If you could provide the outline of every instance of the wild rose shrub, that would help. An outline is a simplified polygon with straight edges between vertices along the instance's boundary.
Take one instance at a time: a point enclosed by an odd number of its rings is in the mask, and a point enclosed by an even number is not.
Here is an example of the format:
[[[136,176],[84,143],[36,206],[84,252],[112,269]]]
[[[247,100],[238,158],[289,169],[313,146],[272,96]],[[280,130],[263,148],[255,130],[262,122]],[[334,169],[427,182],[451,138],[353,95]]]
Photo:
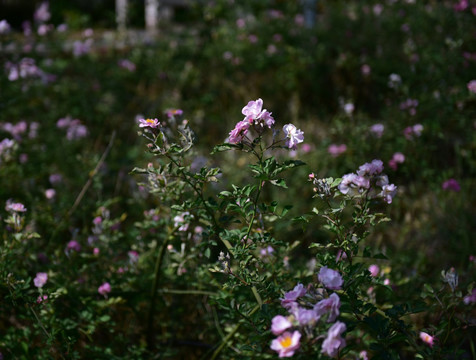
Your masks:
[[[74,19],[66,26],[48,23],[57,4],[39,5],[35,23],[23,26],[23,35],[0,18],[0,214],[2,242],[0,256],[0,352],[4,358],[155,358],[278,358],[467,358],[473,355],[475,290],[474,285],[474,194],[471,190],[476,167],[474,152],[474,48],[470,29],[474,21],[472,7],[461,2],[319,2],[315,28],[307,28],[298,2],[250,1],[231,2],[227,0],[196,8],[198,23],[184,29],[167,28],[155,42],[141,46],[126,41],[126,48],[115,48],[101,37],[101,29],[75,29]],[[141,175],[127,175],[136,164]],[[138,130],[147,137],[146,144],[136,136]]]

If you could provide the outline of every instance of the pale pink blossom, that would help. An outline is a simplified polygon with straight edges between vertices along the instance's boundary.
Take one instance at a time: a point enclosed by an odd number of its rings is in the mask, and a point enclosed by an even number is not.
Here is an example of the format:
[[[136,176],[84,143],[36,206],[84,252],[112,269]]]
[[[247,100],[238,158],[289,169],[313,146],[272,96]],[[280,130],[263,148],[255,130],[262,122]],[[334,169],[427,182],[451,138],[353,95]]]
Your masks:
[[[328,289],[337,290],[341,289],[343,282],[342,276],[337,271],[330,269],[325,266],[320,269],[318,276],[319,281]]]
[[[284,298],[281,299],[281,305],[286,308],[290,307],[298,298],[303,296],[306,294],[306,290],[303,285],[299,283],[299,284],[294,287],[294,289],[286,293],[285,292]]]
[[[98,289],[98,293],[102,295],[107,298],[107,294],[111,292],[111,286],[108,282],[104,282]]]
[[[298,144],[303,142],[304,140],[304,133],[300,130],[296,128],[297,127],[292,124],[288,124],[284,125],[283,130],[286,136],[286,146],[290,149],[296,149],[297,145]]]
[[[285,331],[287,329],[291,327],[292,327],[292,323],[285,317],[281,315],[276,315],[272,320],[271,330],[274,335],[278,335]]]
[[[48,279],[48,277],[47,273],[39,272],[41,273],[37,273],[36,276],[33,281],[35,286],[39,288],[43,287],[46,283]]]
[[[370,265],[368,269],[371,274],[372,277],[377,277],[379,275],[380,269],[378,265],[374,264]]]
[[[396,186],[393,184],[388,184],[390,185],[385,185],[382,187],[382,191],[379,195],[389,204],[391,204],[393,199],[395,196],[397,192],[397,186]]]
[[[234,129],[229,133],[229,140],[228,138],[229,143],[233,144],[237,144],[241,142],[246,135],[251,124],[249,120],[242,120],[236,124]]]
[[[361,73],[365,76],[366,76],[370,75],[371,71],[371,67],[369,65],[365,64],[361,66]]]
[[[146,119],[139,119],[139,127],[143,128],[145,127],[156,128],[160,127],[160,123],[157,118],[151,119],[152,118],[148,118]]]
[[[189,212],[184,212],[180,214],[175,216],[173,220],[174,220],[174,227],[178,227],[178,231],[187,231],[189,226],[189,224],[187,220],[186,221],[186,217],[191,217]]]
[[[263,105],[263,100],[260,98],[254,101],[249,101],[247,105],[242,109],[242,113],[245,117],[244,121],[251,123],[259,124],[264,122],[270,129],[274,124],[274,118],[270,115],[273,114],[269,112],[265,109],[262,109]]]
[[[175,116],[179,116],[183,115],[183,110],[179,109],[168,109],[166,112],[167,117],[170,118],[174,117]]]
[[[334,357],[338,355],[339,350],[346,346],[345,338],[344,340],[341,335],[346,329],[346,325],[342,322],[337,322],[329,329],[327,337],[322,344],[322,348],[321,352],[326,354],[331,357]]]
[[[467,87],[470,92],[476,94],[476,80],[470,80],[472,81],[468,82]]]
[[[370,187],[370,183],[369,179],[363,176],[357,175],[353,173],[343,175],[341,183],[338,186],[339,191],[343,194],[346,194],[350,196],[354,196],[363,192]]]
[[[0,20],[0,35],[3,34],[8,34],[6,33],[10,32],[10,27],[9,23],[5,20]]]
[[[56,195],[56,191],[53,189],[49,189],[45,190],[45,197],[48,199],[53,199]]]
[[[370,132],[374,134],[377,138],[380,138],[383,134],[385,128],[383,124],[377,123],[379,124],[375,124],[370,127]]]
[[[6,205],[5,207],[6,211],[13,212],[26,212],[27,210],[23,204],[21,203],[17,203],[10,201],[12,200],[7,200]]]
[[[45,302],[48,298],[48,296],[46,295],[39,295],[37,299],[37,303],[39,304]]]
[[[134,72],[136,69],[136,65],[131,61],[127,59],[122,59],[118,61],[118,66],[129,71],[130,72]]]
[[[342,154],[347,151],[347,146],[344,144],[339,145],[335,144],[331,144],[328,148],[327,150],[330,155],[334,157],[336,157]]]
[[[476,303],[476,288],[474,289],[473,289],[471,294],[466,296],[463,298],[463,302],[467,305],[471,304],[472,303]]]
[[[81,247],[79,243],[77,241],[73,240],[72,240],[68,242],[66,249],[66,253],[68,253],[72,251],[76,251],[77,252],[81,251]]]
[[[314,310],[317,315],[321,316],[327,313],[329,314],[327,321],[329,323],[334,321],[340,313],[339,309],[341,304],[339,296],[335,293],[332,293],[328,298],[320,301],[314,305]]]
[[[46,22],[50,19],[51,15],[49,11],[49,3],[46,1],[41,3],[39,7],[35,10],[34,17],[35,21],[39,22],[41,23]]]
[[[293,316],[300,326],[311,325],[316,323],[320,318],[320,317],[314,309],[308,309],[298,306],[297,303],[293,303],[291,308],[290,311]]]
[[[383,163],[381,160],[375,159],[370,163],[366,163],[360,166],[358,171],[357,172],[358,175],[363,176],[380,174],[383,170]]]
[[[301,335],[298,331],[295,331],[291,334],[290,332],[286,332],[277,338],[272,341],[270,348],[275,351],[277,351],[280,357],[289,357],[293,356],[295,351],[299,348]]]
[[[349,116],[351,116],[353,113],[355,109],[355,107],[353,103],[346,103],[344,106],[344,112]]]
[[[432,336],[425,332],[420,332],[419,337],[420,335],[420,339],[431,347],[433,347],[434,343],[434,336]]]

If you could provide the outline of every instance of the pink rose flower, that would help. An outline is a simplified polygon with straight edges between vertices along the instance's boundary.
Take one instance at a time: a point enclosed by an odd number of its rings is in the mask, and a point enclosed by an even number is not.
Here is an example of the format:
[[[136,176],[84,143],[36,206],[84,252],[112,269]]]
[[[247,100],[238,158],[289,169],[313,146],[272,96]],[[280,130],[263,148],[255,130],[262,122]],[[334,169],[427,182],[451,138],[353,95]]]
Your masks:
[[[278,335],[282,333],[284,331],[292,326],[292,323],[285,317],[281,315],[276,315],[272,320],[271,330],[274,335]]]
[[[272,341],[270,348],[275,351],[277,351],[280,357],[289,357],[293,356],[295,351],[299,348],[301,335],[297,330],[292,333],[286,332],[282,335]]]
[[[341,335],[346,329],[346,325],[341,322],[337,322],[329,329],[327,337],[324,341],[322,345],[322,350],[321,352],[326,354],[331,357],[335,357],[338,353],[340,349],[346,346],[345,338],[344,340]]]
[[[35,286],[39,288],[43,287],[46,283],[48,279],[48,277],[47,273],[39,272],[41,273],[37,273],[36,276],[33,281]]]
[[[98,289],[98,293],[102,295],[107,298],[107,294],[111,292],[111,287],[109,283],[108,282],[104,282]]]
[[[341,288],[343,284],[343,280],[341,276],[337,271],[330,269],[325,266],[320,269],[318,276],[319,281],[328,289],[337,290],[341,289]]]
[[[434,337],[425,332],[420,332],[419,337],[420,335],[420,339],[431,347],[433,347],[434,343]]]

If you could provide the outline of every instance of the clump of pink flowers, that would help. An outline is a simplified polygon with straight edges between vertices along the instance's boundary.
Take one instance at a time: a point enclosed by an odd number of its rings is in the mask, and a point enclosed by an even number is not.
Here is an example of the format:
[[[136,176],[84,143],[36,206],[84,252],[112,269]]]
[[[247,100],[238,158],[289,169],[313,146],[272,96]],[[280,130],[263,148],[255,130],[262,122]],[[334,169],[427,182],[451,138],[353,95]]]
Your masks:
[[[345,323],[339,322],[335,322],[340,313],[340,308],[341,304],[339,296],[335,292],[328,294],[329,290],[340,290],[344,282],[339,272],[323,266],[318,273],[319,280],[325,288],[320,288],[316,289],[311,285],[306,289],[303,284],[298,284],[290,291],[286,292],[281,300],[281,304],[288,312],[288,316],[276,315],[272,320],[271,329],[272,333],[278,337],[271,342],[271,349],[278,352],[279,357],[291,357],[300,346],[301,333],[305,332],[308,338],[311,338],[312,331],[318,324],[320,320],[323,323],[335,323],[329,328],[327,336],[322,345],[322,352],[333,357],[337,354],[339,350],[345,346],[345,340],[340,336],[346,329]]]
[[[398,167],[398,164],[400,164],[404,162],[405,160],[405,155],[400,152],[396,152],[398,153],[394,153],[392,158],[393,159],[389,160],[388,164],[391,169],[396,171]]]
[[[73,119],[69,116],[64,118],[60,118],[57,122],[57,127],[61,129],[66,129],[67,133],[66,134],[66,138],[71,141],[85,137],[88,133],[87,127],[81,123],[80,119]]]
[[[127,59],[120,59],[118,62],[118,66],[129,71],[130,72],[134,72],[136,69],[136,65],[131,61]]]
[[[331,144],[328,148],[327,150],[330,155],[334,157],[337,157],[347,151],[347,146],[344,144],[336,145],[338,144]]]
[[[419,124],[414,124],[416,125],[410,126],[405,128],[403,132],[405,137],[407,140],[411,140],[415,137],[420,137],[423,130],[423,125]]]
[[[245,139],[250,140],[246,137],[252,128],[259,136],[267,129],[273,129],[275,124],[275,120],[272,115],[272,113],[263,108],[263,100],[260,98],[254,101],[249,101],[247,105],[242,109],[242,113],[245,117],[244,119],[236,124],[234,128],[229,134],[228,142],[232,144],[238,144],[243,143]],[[304,142],[304,133],[293,124],[287,124],[283,126],[283,131],[285,135],[284,139],[286,147],[292,150],[296,149],[298,144]],[[273,131],[273,140],[277,132]]]
[[[375,124],[370,127],[370,131],[374,136],[378,138],[382,137],[383,133],[385,128],[383,124],[378,123],[376,124]]]
[[[382,173],[384,168],[382,161],[376,159],[371,162],[361,165],[356,173],[350,173],[343,176],[341,182],[338,186],[340,192],[345,195],[354,196],[366,194],[367,197],[372,198],[379,197],[384,199],[389,205],[392,201],[397,192],[397,187],[393,184],[389,184],[388,176]],[[319,185],[319,180],[314,179],[313,182]]]
[[[7,200],[6,205],[5,207],[6,211],[13,212],[17,212],[15,213],[22,212],[26,212],[27,210],[23,204],[21,203],[16,203],[10,200]]]

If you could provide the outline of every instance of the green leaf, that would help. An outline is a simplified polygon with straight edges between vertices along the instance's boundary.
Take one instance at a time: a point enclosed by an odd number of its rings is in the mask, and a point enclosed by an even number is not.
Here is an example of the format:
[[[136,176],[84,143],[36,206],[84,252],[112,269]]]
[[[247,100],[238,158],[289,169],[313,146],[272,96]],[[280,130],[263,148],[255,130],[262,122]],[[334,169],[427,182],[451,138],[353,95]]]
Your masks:
[[[270,183],[274,185],[279,187],[288,188],[284,179],[278,179],[276,180],[271,180]]]
[[[227,151],[233,149],[242,149],[242,145],[226,143],[222,144],[220,144],[215,146],[212,151],[211,153],[212,155],[219,152]]]
[[[146,174],[148,173],[147,169],[136,167],[134,167],[130,172],[129,174]]]

